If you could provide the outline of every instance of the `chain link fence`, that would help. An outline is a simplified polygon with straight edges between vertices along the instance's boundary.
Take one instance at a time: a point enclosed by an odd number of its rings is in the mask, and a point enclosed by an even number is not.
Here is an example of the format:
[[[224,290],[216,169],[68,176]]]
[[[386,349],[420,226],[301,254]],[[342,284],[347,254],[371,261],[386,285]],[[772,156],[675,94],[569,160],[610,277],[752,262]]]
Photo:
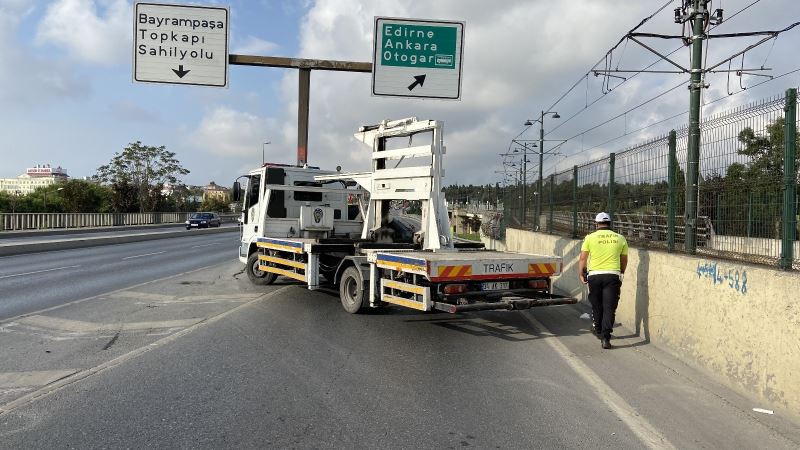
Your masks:
[[[786,138],[787,130],[793,137],[798,123],[786,124],[785,116],[796,118],[796,96],[770,98],[706,118],[701,123],[700,171],[698,195],[697,248],[689,250],[700,254],[771,265],[800,268],[800,245],[797,240],[798,205],[796,193],[798,189],[796,142]],[[604,210],[612,215],[614,229],[625,236],[632,245],[674,251],[685,251],[685,208],[688,129],[684,127],[597,160],[544,177],[541,215],[521,217],[522,204],[521,185],[507,187],[505,198],[507,226],[581,238],[594,230],[594,215]],[[784,168],[788,158],[794,162],[794,176],[784,177]],[[535,212],[535,204],[529,203],[528,212]]]

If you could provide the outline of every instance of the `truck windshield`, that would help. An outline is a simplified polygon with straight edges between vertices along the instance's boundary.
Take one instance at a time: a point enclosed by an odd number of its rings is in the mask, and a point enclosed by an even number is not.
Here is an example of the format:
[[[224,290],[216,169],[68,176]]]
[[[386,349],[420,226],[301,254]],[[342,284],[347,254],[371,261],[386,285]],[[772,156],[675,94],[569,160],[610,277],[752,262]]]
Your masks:
[[[249,181],[245,207],[249,208],[255,205],[259,202],[260,187],[261,175],[254,175],[250,177]]]

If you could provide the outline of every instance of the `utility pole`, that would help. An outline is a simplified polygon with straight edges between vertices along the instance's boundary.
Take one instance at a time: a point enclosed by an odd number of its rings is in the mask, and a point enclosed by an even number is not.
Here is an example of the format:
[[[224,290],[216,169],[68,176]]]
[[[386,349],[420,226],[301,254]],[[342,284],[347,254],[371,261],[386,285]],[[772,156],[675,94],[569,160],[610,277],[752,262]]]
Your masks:
[[[536,213],[535,222],[536,230],[538,231],[540,227],[541,206],[541,202],[543,183],[543,166],[544,144],[544,130],[543,123],[545,112],[542,110],[540,118],[540,126],[539,159],[537,191],[539,195],[536,196]],[[555,117],[559,116],[556,112]]]
[[[545,151],[544,150],[544,125],[543,123],[545,115],[551,115],[552,118],[559,119],[560,115],[555,111],[546,111],[542,110],[539,119],[529,119],[523,124],[526,126],[531,126],[536,122],[540,122],[539,152],[537,189],[535,215],[534,222],[536,231],[540,228],[541,202],[542,200],[543,178],[543,159]],[[535,143],[533,147],[537,147]]]
[[[525,201],[521,194],[524,188],[524,184],[522,184],[523,178],[523,168],[524,167],[520,166],[520,173],[518,178],[520,186],[520,189],[518,189],[517,194],[519,198],[520,204],[519,202],[520,211],[524,210],[525,206]],[[523,215],[520,219],[520,224],[525,224],[525,216]]]
[[[692,0],[692,8],[687,11],[692,28],[692,52],[689,89],[690,93],[689,125],[688,134],[686,195],[685,206],[685,251],[689,254],[695,254],[697,242],[696,235],[698,211],[699,156],[700,144],[700,106],[701,92],[704,87],[702,62],[704,33],[707,18],[705,9],[707,0]]]
[[[523,180],[522,185],[522,220],[524,224],[527,217],[527,147],[528,149],[527,143],[523,143],[523,151],[522,172],[522,176]]]

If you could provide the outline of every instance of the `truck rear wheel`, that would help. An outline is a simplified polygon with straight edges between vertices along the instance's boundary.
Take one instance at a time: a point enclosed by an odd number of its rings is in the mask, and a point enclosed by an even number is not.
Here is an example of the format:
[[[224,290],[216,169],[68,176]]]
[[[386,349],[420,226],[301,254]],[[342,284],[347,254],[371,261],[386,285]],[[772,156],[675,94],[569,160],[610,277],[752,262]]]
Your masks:
[[[247,261],[245,270],[250,281],[256,285],[271,285],[276,279],[278,274],[262,271],[259,268],[259,252],[257,251],[250,254]]]
[[[355,266],[350,266],[345,269],[340,279],[339,286],[341,303],[344,309],[349,313],[353,314],[358,313],[364,307],[369,306],[368,298],[369,292],[368,287],[362,278],[360,271]]]

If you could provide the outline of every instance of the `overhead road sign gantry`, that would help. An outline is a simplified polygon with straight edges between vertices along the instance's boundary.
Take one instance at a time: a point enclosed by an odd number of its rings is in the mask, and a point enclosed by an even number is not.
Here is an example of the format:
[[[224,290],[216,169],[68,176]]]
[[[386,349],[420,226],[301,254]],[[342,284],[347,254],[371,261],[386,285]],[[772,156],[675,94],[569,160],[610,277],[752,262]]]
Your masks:
[[[462,62],[465,23],[458,21],[444,21],[382,17],[375,17],[373,52],[372,94],[376,96],[407,97],[459,100],[461,96]]]
[[[229,12],[227,7],[160,4],[140,2],[134,5],[133,74],[134,81],[142,82],[228,87],[228,72]]]

